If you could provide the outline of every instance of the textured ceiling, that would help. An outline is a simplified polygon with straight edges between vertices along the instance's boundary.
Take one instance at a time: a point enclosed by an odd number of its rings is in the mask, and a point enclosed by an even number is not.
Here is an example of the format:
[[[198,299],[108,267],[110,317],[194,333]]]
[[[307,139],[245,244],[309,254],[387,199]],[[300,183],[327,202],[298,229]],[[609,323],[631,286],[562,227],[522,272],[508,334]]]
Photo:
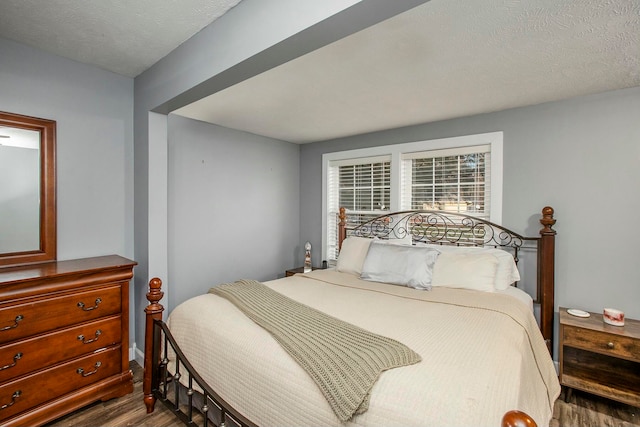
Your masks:
[[[176,1],[134,0],[0,0],[0,36],[84,63],[91,64],[116,73],[131,77],[137,76],[203,28],[237,4],[241,0],[182,0]]]
[[[512,108],[640,85],[640,0],[431,0],[424,4],[175,111],[187,117],[287,141],[303,143]],[[234,0],[0,0],[0,36],[128,76],[136,76],[239,2]]]
[[[636,0],[432,0],[423,5],[180,109],[175,112],[188,117],[283,140],[303,143],[547,102],[571,97],[640,85],[640,3]]]

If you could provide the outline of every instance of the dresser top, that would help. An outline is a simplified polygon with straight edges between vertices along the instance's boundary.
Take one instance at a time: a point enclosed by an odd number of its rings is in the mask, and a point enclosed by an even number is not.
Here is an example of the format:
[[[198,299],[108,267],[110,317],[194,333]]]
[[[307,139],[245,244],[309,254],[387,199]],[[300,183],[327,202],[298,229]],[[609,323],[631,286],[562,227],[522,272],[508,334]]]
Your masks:
[[[5,267],[0,268],[0,288],[18,282],[26,282],[46,277],[50,278],[99,270],[105,270],[116,269],[136,266],[137,262],[128,259],[117,255],[104,256],[62,261],[53,261],[19,266]]]

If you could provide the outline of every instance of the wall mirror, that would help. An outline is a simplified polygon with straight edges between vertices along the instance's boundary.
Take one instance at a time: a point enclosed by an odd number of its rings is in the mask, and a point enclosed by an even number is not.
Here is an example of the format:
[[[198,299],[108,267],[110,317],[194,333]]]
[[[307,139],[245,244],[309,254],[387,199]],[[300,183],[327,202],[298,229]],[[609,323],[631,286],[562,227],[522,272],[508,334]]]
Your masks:
[[[45,261],[56,259],[56,167],[55,163],[56,137],[56,121],[37,118],[0,111],[0,266],[5,266]]]

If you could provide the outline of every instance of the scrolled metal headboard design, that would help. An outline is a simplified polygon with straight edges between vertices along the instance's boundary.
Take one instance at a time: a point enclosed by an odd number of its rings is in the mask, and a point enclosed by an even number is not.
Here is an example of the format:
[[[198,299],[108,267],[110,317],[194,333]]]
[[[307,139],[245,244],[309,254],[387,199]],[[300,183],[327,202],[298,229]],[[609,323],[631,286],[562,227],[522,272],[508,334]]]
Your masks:
[[[348,234],[361,237],[376,238],[387,240],[406,239],[410,237],[413,243],[439,244],[461,246],[482,246],[507,247],[516,250],[520,249],[528,239],[512,231],[491,222],[464,214],[453,212],[419,210],[389,213],[375,218],[351,229]]]

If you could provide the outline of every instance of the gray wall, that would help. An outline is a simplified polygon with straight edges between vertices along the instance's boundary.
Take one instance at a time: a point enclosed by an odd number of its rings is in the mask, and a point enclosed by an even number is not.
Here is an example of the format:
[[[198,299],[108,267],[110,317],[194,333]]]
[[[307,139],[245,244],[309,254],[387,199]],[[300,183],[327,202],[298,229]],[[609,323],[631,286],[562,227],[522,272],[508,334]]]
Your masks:
[[[172,218],[167,218],[168,225],[162,229],[154,225],[163,223],[168,209],[158,210],[164,201],[160,194],[166,190],[157,186],[166,180],[161,176],[165,157],[160,151],[169,149],[158,142],[156,135],[173,132],[170,123],[163,125],[157,117],[150,119],[150,112],[166,114],[192,101],[224,89],[237,82],[255,75],[336,40],[426,1],[422,0],[398,0],[393,2],[348,0],[328,0],[320,2],[301,2],[297,0],[245,0],[190,39],[135,79],[134,89],[135,187],[135,258],[139,263],[134,280],[136,289],[136,343],[138,348],[143,348],[144,326],[143,308],[147,305],[145,296],[148,281],[157,271],[166,270],[166,263],[174,265],[168,248],[159,247],[167,240],[163,236],[171,227]],[[273,199],[272,206],[280,205],[279,209],[271,212],[268,221],[273,228],[286,227],[285,241],[299,242],[299,229],[290,229],[290,213],[295,211],[294,218],[299,216],[299,192],[288,194],[278,194],[279,200]],[[193,294],[202,285],[171,282],[172,274],[167,272],[168,278],[164,277],[169,300],[176,302],[171,295],[175,291],[179,295]],[[289,246],[264,273],[271,275],[285,267],[289,268],[296,264],[289,263],[297,249]],[[236,244],[226,249],[239,257],[247,251],[244,241],[253,239],[253,235],[247,232],[236,235]],[[263,148],[272,157],[281,151],[280,145],[265,142],[271,149]],[[236,159],[227,155],[225,145],[216,156],[228,162]],[[251,145],[256,141],[247,135],[246,139]],[[296,157],[294,167],[298,169]],[[193,290],[183,290],[192,286]]]
[[[149,179],[150,174],[155,178],[162,165],[150,164],[150,159],[161,158],[155,151],[165,149],[155,141],[150,145],[149,135],[163,132],[153,128],[159,120],[155,120],[150,124],[149,113],[175,98],[187,92],[196,97],[209,95],[208,89],[199,87],[202,82],[220,75],[249,58],[352,4],[356,0],[333,0],[325,2],[300,2],[296,0],[244,0],[212,24],[201,31],[135,79],[134,85],[135,191],[135,258],[139,263],[135,277],[136,346],[141,350],[144,345],[144,309],[148,303],[145,296],[149,279],[153,276],[159,263],[168,262],[168,248],[164,248],[167,260],[162,259],[161,248],[149,248],[150,240],[156,241],[155,233],[167,233],[169,230],[149,230],[150,216],[167,216],[167,212],[149,211],[149,197],[168,189],[149,188],[158,183]],[[298,216],[298,193],[288,195],[285,200],[273,201],[281,204],[281,213],[269,219],[273,223],[284,222],[292,208]],[[247,78],[259,71],[255,64],[246,62],[234,74],[239,73]],[[238,256],[244,253],[244,247],[241,242],[253,236],[239,235],[235,245],[227,249]],[[193,294],[201,285],[182,284],[175,286],[178,294]],[[299,229],[291,228],[288,232],[288,239],[298,240]],[[168,295],[172,294],[173,288],[168,278],[163,277]],[[231,82],[221,77],[219,90]],[[221,159],[229,160],[223,151],[217,155]],[[150,260],[150,252],[160,254]],[[283,260],[290,256],[282,253]]]
[[[550,204],[555,210],[557,220],[556,273],[556,306],[574,307],[600,312],[604,306],[622,309],[629,317],[640,318],[640,283],[636,265],[639,254],[640,230],[635,219],[640,209],[640,124],[640,87],[556,102],[329,141],[302,145],[300,158],[301,178],[301,240],[309,239],[313,245],[321,245],[321,161],[323,153],[365,147],[497,131],[504,131],[504,165],[503,224],[516,231],[535,236],[540,227],[537,221],[542,207]],[[318,253],[313,261],[321,261]]]
[[[57,193],[58,259],[62,260],[112,254],[133,258],[133,79],[122,76],[53,55],[4,39],[0,39],[0,110],[55,120],[57,124]]]
[[[169,308],[189,298],[206,292],[213,285],[242,278],[268,280],[284,276],[284,271],[295,265],[296,251],[302,250],[298,240],[299,216],[297,207],[288,205],[290,200],[296,201],[299,193],[299,146],[293,144],[241,132],[169,114],[169,237],[169,282],[175,284],[169,294]]]

